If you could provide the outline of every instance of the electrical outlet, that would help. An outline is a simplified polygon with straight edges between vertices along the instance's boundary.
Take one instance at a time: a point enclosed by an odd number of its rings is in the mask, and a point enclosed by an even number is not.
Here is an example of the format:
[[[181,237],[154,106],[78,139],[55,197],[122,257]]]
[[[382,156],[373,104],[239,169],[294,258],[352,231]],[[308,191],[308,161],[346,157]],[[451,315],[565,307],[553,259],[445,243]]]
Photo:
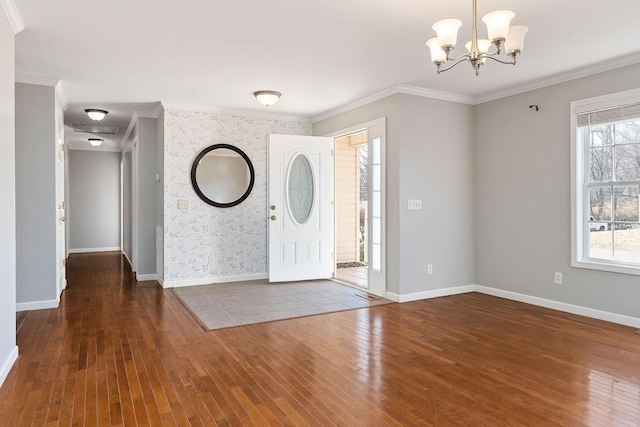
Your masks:
[[[409,199],[408,202],[408,210],[421,210],[422,208],[422,201],[419,199]]]
[[[183,211],[187,211],[188,209],[188,200],[178,200],[178,209]]]
[[[555,272],[554,277],[554,283],[558,285],[561,285],[562,283],[562,273],[558,272]]]
[[[428,264],[427,269],[427,273],[428,275],[432,275],[433,273],[433,266],[432,264]]]

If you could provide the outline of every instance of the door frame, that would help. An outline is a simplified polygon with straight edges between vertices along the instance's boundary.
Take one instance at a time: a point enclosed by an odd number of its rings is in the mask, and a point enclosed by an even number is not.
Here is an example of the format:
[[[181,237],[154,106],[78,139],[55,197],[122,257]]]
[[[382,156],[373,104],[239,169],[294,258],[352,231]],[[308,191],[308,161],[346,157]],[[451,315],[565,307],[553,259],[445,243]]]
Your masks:
[[[371,134],[368,130],[377,126],[381,126],[383,130],[381,144],[381,166],[382,171],[381,184],[381,210],[382,214],[381,237],[381,274],[384,278],[384,289],[377,291],[371,289],[371,267],[369,267],[367,282],[367,290],[371,293],[380,294],[381,292],[383,297],[386,292],[386,216],[386,117],[382,117],[377,119],[329,133],[321,136],[333,137],[333,149],[335,154],[335,140],[338,138],[363,131],[367,131],[367,143],[370,148]],[[371,220],[372,210],[370,206],[372,201],[370,196],[371,190],[370,186],[368,201],[369,206],[368,213],[368,236],[371,237]],[[367,243],[370,258],[372,254],[371,248],[372,240],[370,237]],[[335,237],[335,225],[336,221],[334,220],[334,253],[336,253],[335,245],[337,240]],[[371,175],[371,163],[369,160],[368,165],[368,179]],[[336,217],[335,207],[334,203],[334,218]],[[371,158],[371,150],[369,150],[369,158]],[[335,265],[334,267],[334,280],[335,278]],[[334,189],[334,200],[335,198],[335,187]],[[336,169],[334,166],[334,176]],[[335,175],[334,177],[334,186],[335,184]],[[369,260],[369,265],[371,264],[371,260]]]
[[[66,194],[67,178],[67,167],[64,128],[64,109],[60,101],[57,91],[56,90],[55,105],[55,162],[54,166],[55,172],[55,202],[57,206],[56,216],[56,301],[60,302],[61,294],[67,286],[66,273],[66,263],[68,243],[68,235],[69,229],[68,222]]]

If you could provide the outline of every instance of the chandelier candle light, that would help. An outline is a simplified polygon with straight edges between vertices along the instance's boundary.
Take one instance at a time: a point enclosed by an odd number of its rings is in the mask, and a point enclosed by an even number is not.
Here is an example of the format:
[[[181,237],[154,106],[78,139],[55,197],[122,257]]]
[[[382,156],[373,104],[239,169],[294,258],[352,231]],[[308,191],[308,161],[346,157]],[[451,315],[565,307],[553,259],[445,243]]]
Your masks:
[[[431,59],[436,65],[438,74],[451,69],[461,62],[468,61],[475,70],[475,75],[479,74],[480,68],[488,58],[503,64],[515,65],[517,55],[521,53],[524,43],[524,37],[529,28],[523,25],[509,26],[511,21],[515,15],[513,12],[504,10],[492,12],[484,16],[481,20],[487,25],[488,39],[478,39],[477,32],[477,0],[473,0],[472,27],[471,41],[465,44],[469,53],[456,57],[450,57],[450,53],[454,50],[457,40],[457,34],[462,22],[456,19],[446,19],[436,22],[432,28],[437,32],[437,37],[425,42],[431,51]],[[497,58],[503,49],[511,59],[506,61]],[[450,60],[454,63],[443,69],[443,64],[449,63]],[[496,47],[494,52],[489,52],[492,45]]]

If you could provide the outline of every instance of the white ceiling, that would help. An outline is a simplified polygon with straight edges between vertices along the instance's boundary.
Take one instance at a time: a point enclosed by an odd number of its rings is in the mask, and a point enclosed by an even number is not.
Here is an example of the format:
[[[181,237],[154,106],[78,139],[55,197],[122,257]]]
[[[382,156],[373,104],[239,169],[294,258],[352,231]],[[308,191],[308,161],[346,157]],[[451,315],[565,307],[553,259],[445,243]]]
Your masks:
[[[329,0],[310,2],[298,0],[160,0],[148,1],[116,0],[59,0],[53,1],[13,0],[26,28],[16,35],[16,72],[19,79],[41,78],[60,81],[69,107],[67,119],[80,120],[83,108],[107,108],[113,113],[107,118],[115,120],[121,110],[126,126],[134,109],[153,111],[157,101],[176,106],[187,105],[310,120],[399,84],[464,96],[477,102],[558,78],[597,64],[609,67],[640,62],[639,0],[478,0],[479,19],[487,12],[507,8],[517,15],[511,23],[529,25],[524,51],[515,67],[489,62],[477,77],[466,63],[438,76],[424,42],[435,35],[430,25],[443,18],[462,19],[457,51],[470,39],[471,0]],[[279,103],[267,108],[257,104],[251,93],[264,88],[284,93]],[[483,23],[479,23],[479,37],[487,36]]]

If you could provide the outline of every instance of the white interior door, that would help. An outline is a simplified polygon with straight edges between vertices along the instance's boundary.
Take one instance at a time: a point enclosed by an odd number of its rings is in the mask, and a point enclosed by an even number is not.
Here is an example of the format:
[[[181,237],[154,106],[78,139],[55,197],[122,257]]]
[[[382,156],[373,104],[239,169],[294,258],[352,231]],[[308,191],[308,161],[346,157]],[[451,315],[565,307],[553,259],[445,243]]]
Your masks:
[[[333,229],[333,177],[332,138],[284,135],[269,135],[268,154],[268,269],[270,282],[293,281],[326,278],[331,278],[333,273],[333,252],[334,248]]]

